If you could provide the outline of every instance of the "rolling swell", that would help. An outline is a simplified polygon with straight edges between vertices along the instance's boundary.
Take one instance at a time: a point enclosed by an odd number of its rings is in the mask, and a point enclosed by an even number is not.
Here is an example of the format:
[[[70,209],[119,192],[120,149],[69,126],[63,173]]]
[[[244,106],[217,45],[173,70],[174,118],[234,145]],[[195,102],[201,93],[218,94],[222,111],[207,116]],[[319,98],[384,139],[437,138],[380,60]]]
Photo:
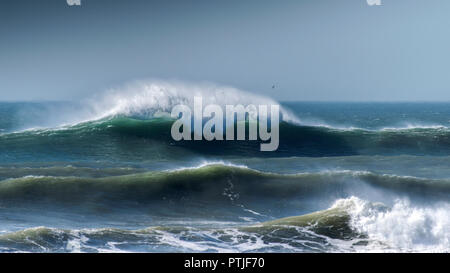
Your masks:
[[[337,129],[324,127],[306,126],[298,125],[286,122],[281,122],[279,147],[276,152],[260,152],[260,141],[175,141],[171,138],[170,131],[173,121],[169,118],[137,119],[126,117],[114,117],[96,121],[92,121],[55,129],[30,130],[21,132],[4,134],[0,135],[0,149],[7,152],[0,154],[0,160],[7,161],[13,158],[20,158],[24,160],[33,160],[36,154],[46,157],[65,160],[82,156],[87,159],[96,159],[107,156],[116,160],[128,161],[151,159],[155,157],[168,158],[182,158],[185,153],[210,156],[218,155],[264,157],[307,156],[313,157],[326,156],[369,155],[450,155],[450,130],[444,127],[430,128],[389,129],[375,131],[359,129]]]
[[[305,215],[279,219],[250,226],[235,226],[223,228],[195,228],[187,226],[156,226],[135,230],[112,228],[80,229],[76,230],[42,227],[31,228],[0,234],[0,252],[4,249],[10,251],[53,252],[124,252],[128,251],[173,252],[197,251],[208,252],[239,251],[243,252],[266,251],[277,251],[285,252],[339,250],[339,245],[331,245],[328,238],[340,240],[350,240],[365,239],[366,237],[352,228],[350,215],[346,206],[334,206],[328,209]]]
[[[0,205],[4,208],[20,206],[51,205],[56,207],[63,206],[76,206],[86,208],[103,206],[111,210],[124,208],[137,210],[144,209],[150,214],[166,213],[166,210],[178,213],[198,213],[202,215],[211,215],[211,211],[216,210],[217,217],[227,214],[241,216],[247,208],[259,212],[251,214],[260,215],[265,214],[279,216],[288,215],[300,211],[309,210],[308,204],[327,203],[327,200],[334,200],[354,194],[367,192],[367,188],[376,188],[398,194],[446,200],[450,194],[450,181],[446,179],[430,179],[402,176],[376,174],[370,172],[348,171],[330,171],[315,173],[303,173],[290,175],[266,173],[246,168],[226,165],[215,164],[196,168],[167,171],[157,171],[133,174],[93,178],[85,177],[26,176],[21,178],[9,179],[0,182]],[[158,209],[153,211],[153,207]]]

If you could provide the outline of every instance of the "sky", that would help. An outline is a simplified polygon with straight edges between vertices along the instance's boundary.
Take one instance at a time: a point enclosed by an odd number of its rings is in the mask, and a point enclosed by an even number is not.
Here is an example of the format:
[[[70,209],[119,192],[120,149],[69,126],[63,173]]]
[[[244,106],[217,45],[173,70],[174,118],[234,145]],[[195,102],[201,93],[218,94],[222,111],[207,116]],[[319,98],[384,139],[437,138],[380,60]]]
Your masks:
[[[58,100],[77,100],[98,92],[137,80],[148,79],[174,80],[192,82],[211,82],[269,96],[281,101],[450,101],[450,0],[381,0],[381,6],[369,6],[366,0],[164,0],[157,1],[141,0],[81,0],[81,6],[69,6],[65,0],[0,0],[0,101]]]

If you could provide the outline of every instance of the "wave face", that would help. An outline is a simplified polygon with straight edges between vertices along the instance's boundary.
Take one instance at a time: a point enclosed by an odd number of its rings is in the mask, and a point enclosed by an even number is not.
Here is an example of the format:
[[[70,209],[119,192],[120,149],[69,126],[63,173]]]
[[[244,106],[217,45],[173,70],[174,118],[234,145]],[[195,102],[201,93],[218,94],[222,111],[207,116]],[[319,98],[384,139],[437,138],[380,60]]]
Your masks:
[[[450,194],[450,105],[443,103],[285,103],[281,104],[280,145],[276,152],[260,152],[260,141],[173,141],[169,131],[174,121],[169,114],[173,106],[181,103],[192,106],[194,96],[202,96],[204,105],[214,103],[223,107],[228,104],[279,104],[275,100],[235,89],[211,84],[191,84],[153,81],[135,83],[80,102],[42,103],[0,103],[0,252],[385,252],[449,252]]]
[[[210,156],[273,157],[300,156],[317,157],[332,156],[369,155],[426,155],[445,156],[450,155],[450,130],[446,128],[433,128],[425,129],[421,128],[372,131],[359,129],[345,130],[297,125],[286,122],[280,123],[280,144],[278,150],[273,152],[260,152],[260,141],[173,141],[170,132],[174,120],[167,118],[153,118],[149,120],[144,120],[126,117],[115,117],[106,119],[78,124],[73,126],[57,129],[41,129],[0,135],[0,149],[7,152],[0,156],[0,160],[7,161],[11,158],[11,154],[22,160],[33,160],[33,154],[39,154],[42,161],[42,156],[54,159],[65,160],[76,158],[81,154],[85,155],[86,159],[94,159],[104,157],[109,154],[118,154],[116,159],[135,161],[146,159],[154,159],[155,155],[166,157],[171,159],[181,157],[186,153],[193,155]]]

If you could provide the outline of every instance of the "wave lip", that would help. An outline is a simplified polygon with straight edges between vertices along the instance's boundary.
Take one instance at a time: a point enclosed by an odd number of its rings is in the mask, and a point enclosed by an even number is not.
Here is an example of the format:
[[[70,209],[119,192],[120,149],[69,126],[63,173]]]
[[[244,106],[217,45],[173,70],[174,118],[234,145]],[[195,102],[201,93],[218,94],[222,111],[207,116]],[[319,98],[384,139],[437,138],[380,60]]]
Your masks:
[[[185,83],[178,81],[137,81],[120,88],[110,90],[98,98],[89,101],[89,103],[96,114],[90,120],[95,120],[122,115],[132,117],[157,117],[170,115],[172,108],[176,105],[181,104],[193,107],[194,97],[202,97],[204,105],[213,104],[219,105],[223,108],[227,105],[236,105],[240,104],[245,106],[250,104],[257,105],[273,105],[279,103],[272,99],[261,95],[254,94],[231,87],[225,86],[220,86],[210,83],[203,83],[199,84]],[[281,108],[282,116],[285,121],[292,122],[298,122],[298,118],[293,113],[286,109]]]

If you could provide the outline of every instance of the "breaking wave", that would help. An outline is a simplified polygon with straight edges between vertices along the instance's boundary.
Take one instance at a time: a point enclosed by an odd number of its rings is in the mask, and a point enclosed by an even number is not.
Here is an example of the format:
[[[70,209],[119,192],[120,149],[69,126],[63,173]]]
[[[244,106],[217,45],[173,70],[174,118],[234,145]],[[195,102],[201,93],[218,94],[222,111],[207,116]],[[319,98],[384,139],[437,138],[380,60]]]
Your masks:
[[[73,230],[43,227],[38,227],[0,234],[0,250],[11,252],[137,252],[330,252],[358,252],[362,251],[385,252],[403,251],[410,252],[448,252],[450,233],[448,228],[450,221],[449,207],[429,208],[418,208],[411,205],[406,201],[397,201],[392,208],[380,203],[373,203],[354,197],[339,199],[328,209],[304,215],[279,219],[250,226],[239,226],[220,228],[189,227],[188,221],[182,226],[160,227],[156,226],[137,230],[110,228],[84,229]]]

